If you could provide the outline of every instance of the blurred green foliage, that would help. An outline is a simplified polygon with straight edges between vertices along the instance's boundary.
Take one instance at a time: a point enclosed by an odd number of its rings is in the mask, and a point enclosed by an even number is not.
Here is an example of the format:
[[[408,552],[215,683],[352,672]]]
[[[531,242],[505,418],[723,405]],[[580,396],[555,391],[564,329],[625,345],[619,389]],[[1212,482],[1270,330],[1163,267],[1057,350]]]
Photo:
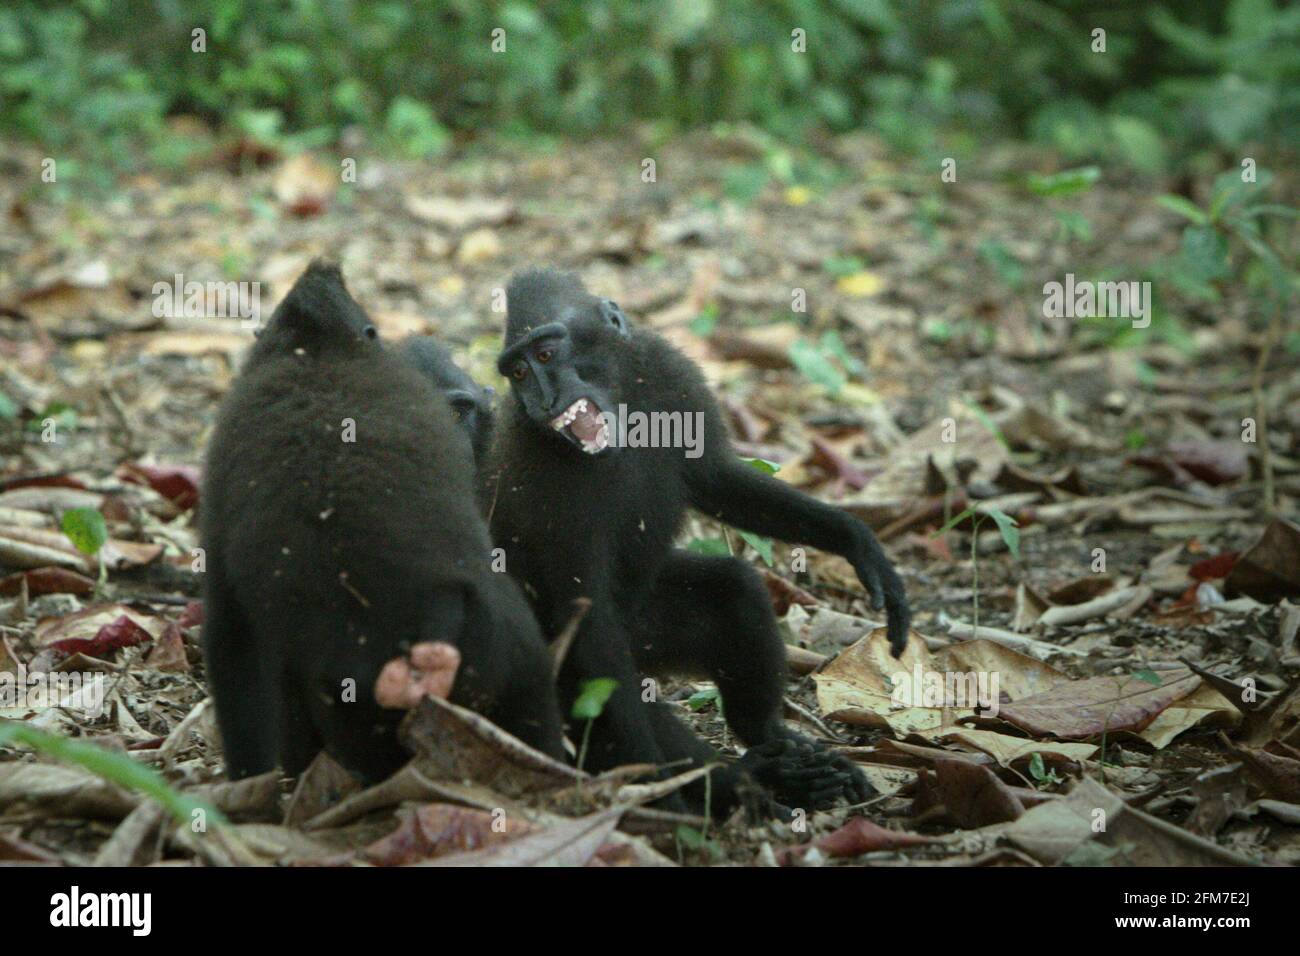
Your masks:
[[[1267,0],[1160,0],[1128,3],[1069,0],[557,0],[537,4],[467,0],[75,0],[10,0],[0,12],[0,123],[53,148],[90,146],[103,155],[168,157],[178,147],[165,133],[167,115],[191,114],[262,140],[291,136],[308,144],[333,141],[347,125],[358,124],[386,144],[417,157],[438,155],[458,131],[583,134],[646,119],[673,127],[723,120],[751,121],[782,139],[798,139],[817,126],[840,130],[866,125],[907,151],[933,153],[950,133],[1024,134],[1050,145],[1072,160],[1118,160],[1140,170],[1162,170],[1196,147],[1237,147],[1257,140],[1296,140],[1300,113],[1300,7]],[[194,29],[206,31],[206,53],[192,50]],[[1097,27],[1106,29],[1106,52],[1093,52]],[[505,51],[493,52],[493,30],[504,29]],[[795,52],[795,30],[805,31],[806,52]]]

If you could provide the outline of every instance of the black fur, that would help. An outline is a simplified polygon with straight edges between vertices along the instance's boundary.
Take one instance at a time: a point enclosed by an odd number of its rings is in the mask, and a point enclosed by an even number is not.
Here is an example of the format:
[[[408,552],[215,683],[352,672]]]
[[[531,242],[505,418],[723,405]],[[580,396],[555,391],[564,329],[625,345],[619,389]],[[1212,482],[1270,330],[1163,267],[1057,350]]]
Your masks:
[[[589,761],[594,770],[629,762],[706,762],[717,758],[713,750],[681,724],[663,704],[642,702],[642,671],[708,677],[719,685],[728,724],[751,750],[741,764],[785,801],[813,807],[842,794],[856,801],[870,794],[859,769],[785,729],[780,716],[787,673],[785,652],[762,580],[748,564],[730,557],[706,557],[672,547],[688,506],[750,531],[834,551],[851,560],[878,605],[887,607],[890,638],[897,654],[906,640],[909,612],[901,583],[868,528],[846,512],[811,498],[739,461],[731,447],[722,415],[697,366],[659,336],[630,325],[617,304],[591,296],[573,275],[536,270],[518,275],[509,285],[507,329],[499,368],[511,381],[514,401],[506,401],[482,491],[494,541],[506,550],[508,569],[525,587],[545,634],[562,628],[574,599],[584,595],[594,601],[560,674],[560,701],[569,702],[584,679],[613,676],[620,684],[593,730]],[[619,410],[703,415],[701,456],[689,459],[681,447],[602,448],[570,427],[556,430],[553,421],[583,397],[610,414]],[[723,807],[736,798],[737,775],[716,773],[714,796]]]
[[[461,427],[471,439],[476,463],[481,466],[491,441],[493,431],[492,388],[479,385],[452,360],[450,352],[434,338],[426,336],[412,336],[401,342],[399,349],[404,358],[425,376],[427,380],[446,396]]]
[[[474,505],[472,456],[469,442],[423,377],[379,342],[364,312],[348,293],[337,268],[314,262],[279,306],[222,407],[209,449],[202,499],[202,539],[206,554],[204,643],[209,683],[225,745],[228,774],[233,780],[279,767],[297,775],[322,747],[368,782],[400,768],[407,757],[393,732],[403,713],[378,707],[372,694],[382,666],[420,641],[440,640],[456,645],[463,656],[451,700],[479,710],[531,745],[562,759],[561,725],[546,648],[519,589],[506,575],[491,572],[488,532]],[[355,421],[355,442],[343,441],[344,419]],[[345,681],[355,681],[355,702],[344,702]]]

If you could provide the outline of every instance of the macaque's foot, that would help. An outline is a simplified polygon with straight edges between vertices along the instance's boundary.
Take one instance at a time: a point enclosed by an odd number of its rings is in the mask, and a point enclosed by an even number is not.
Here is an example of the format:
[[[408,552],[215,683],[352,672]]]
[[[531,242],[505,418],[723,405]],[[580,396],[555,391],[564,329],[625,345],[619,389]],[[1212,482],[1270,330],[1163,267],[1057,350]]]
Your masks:
[[[815,810],[828,808],[842,798],[851,803],[862,802],[875,793],[861,770],[850,760],[817,743],[792,732],[748,750],[739,763],[751,776],[769,790],[776,801],[781,805]]]
[[[412,646],[408,656],[391,660],[385,665],[375,683],[374,691],[376,702],[382,707],[392,709],[414,709],[425,695],[446,699],[450,695],[461,660],[460,652],[452,645],[441,642],[424,642]]]

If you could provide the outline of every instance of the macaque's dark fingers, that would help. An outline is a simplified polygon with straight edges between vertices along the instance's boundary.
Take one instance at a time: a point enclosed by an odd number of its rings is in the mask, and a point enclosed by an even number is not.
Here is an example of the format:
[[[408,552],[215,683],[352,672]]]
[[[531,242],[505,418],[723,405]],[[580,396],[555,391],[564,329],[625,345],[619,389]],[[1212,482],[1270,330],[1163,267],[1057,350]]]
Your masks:
[[[813,810],[827,809],[833,806],[845,792],[842,786],[835,785],[822,789],[816,790],[809,794],[808,804]]]
[[[910,610],[900,585],[896,590],[891,590],[887,604],[888,633],[892,655],[896,658],[900,656],[907,643],[910,626]]]
[[[860,771],[856,774],[851,776],[845,792],[851,803],[861,803],[876,795],[875,789]]]
[[[837,770],[830,770],[824,767],[792,767],[780,766],[774,776],[779,777],[780,784],[784,785],[821,786],[840,786],[848,783],[850,778],[847,773]]]
[[[885,593],[878,573],[872,566],[868,566],[859,572],[860,581],[869,594],[871,607],[878,611],[885,607]]]
[[[900,658],[902,653],[906,646],[908,637],[906,629],[895,631],[892,627],[889,632],[889,636],[891,656],[896,659]]]

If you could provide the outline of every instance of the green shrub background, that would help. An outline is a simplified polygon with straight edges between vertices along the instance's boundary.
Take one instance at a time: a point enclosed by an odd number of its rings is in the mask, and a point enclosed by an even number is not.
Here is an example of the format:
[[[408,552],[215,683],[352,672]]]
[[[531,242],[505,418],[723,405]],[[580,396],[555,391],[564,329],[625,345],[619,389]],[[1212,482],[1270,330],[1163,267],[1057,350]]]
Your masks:
[[[438,155],[463,130],[522,135],[586,135],[621,129],[634,120],[663,124],[666,131],[717,121],[749,121],[784,139],[799,140],[819,129],[872,128],[900,149],[924,154],[987,136],[1018,136],[1049,145],[1069,160],[1102,159],[1153,172],[1175,167],[1195,150],[1236,149],[1253,142],[1296,144],[1300,112],[1300,7],[1263,0],[1067,0],[1051,3],[1034,0],[562,0],[534,4],[470,0],[383,2],[352,0],[84,0],[68,3],[17,0],[0,9],[0,122],[5,130],[54,148],[92,148],[130,161],[164,149],[169,114],[200,115],[216,129],[327,144],[353,124],[415,156]],[[1091,52],[1091,30],[1107,29],[1107,53]],[[806,30],[808,53],[791,51],[791,30]],[[206,29],[207,52],[191,52],[191,30]],[[507,52],[491,52],[491,31],[506,30]]]

